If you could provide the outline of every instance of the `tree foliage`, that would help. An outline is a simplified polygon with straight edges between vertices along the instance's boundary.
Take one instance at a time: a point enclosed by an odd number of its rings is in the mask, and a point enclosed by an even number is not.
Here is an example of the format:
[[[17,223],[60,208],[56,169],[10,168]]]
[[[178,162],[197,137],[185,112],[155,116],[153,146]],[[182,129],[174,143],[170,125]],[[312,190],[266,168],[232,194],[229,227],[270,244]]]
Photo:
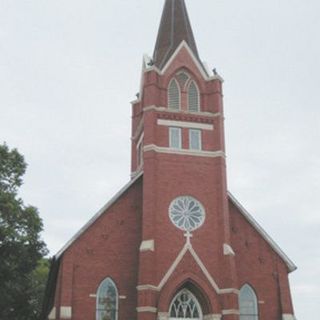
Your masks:
[[[41,260],[47,252],[45,243],[41,239],[40,234],[43,229],[43,224],[36,208],[31,206],[25,206],[22,200],[18,196],[18,191],[23,182],[22,178],[26,170],[26,164],[23,157],[16,149],[10,150],[6,144],[0,145],[0,319],[17,320],[30,320],[37,319],[39,311],[39,301],[35,304],[36,293],[40,286],[37,282],[38,270],[44,267]]]

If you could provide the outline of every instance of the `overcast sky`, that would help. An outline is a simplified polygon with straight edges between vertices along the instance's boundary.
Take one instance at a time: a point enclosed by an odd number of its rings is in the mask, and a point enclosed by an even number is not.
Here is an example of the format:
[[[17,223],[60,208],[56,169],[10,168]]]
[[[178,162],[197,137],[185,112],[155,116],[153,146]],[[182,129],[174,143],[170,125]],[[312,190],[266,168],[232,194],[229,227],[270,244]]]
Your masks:
[[[17,147],[24,156],[29,165],[21,195],[26,203],[38,207],[45,226],[43,236],[52,254],[56,253],[75,232],[129,180],[130,152],[130,104],[139,88],[143,53],[152,54],[164,0],[0,0],[0,143],[6,141],[10,147]],[[320,295],[320,220],[319,206],[320,190],[319,146],[320,102],[319,96],[320,85],[320,4],[319,0],[188,0],[187,4],[201,57],[212,67],[216,67],[225,80],[224,86],[229,189],[300,268],[290,276],[298,320],[313,320],[319,315]]]

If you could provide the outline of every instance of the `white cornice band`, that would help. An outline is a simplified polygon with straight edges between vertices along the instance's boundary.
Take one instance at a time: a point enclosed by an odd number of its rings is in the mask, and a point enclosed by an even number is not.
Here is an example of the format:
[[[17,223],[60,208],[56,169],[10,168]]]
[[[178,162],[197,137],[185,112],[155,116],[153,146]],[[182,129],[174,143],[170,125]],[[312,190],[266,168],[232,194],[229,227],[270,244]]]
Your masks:
[[[153,144],[148,145],[144,146],[144,152],[155,151],[153,152],[169,154],[184,155],[193,156],[204,157],[215,158],[220,157],[225,158],[225,153],[222,151],[196,151],[188,149],[176,149],[165,147],[160,147]]]
[[[212,118],[221,116],[221,113],[202,112],[191,112],[187,110],[173,110],[165,107],[153,105],[149,106],[144,107],[144,112],[153,111],[171,113],[177,113],[185,115],[201,116],[212,117]]]
[[[215,127],[211,124],[207,124],[195,122],[179,121],[166,120],[162,119],[158,119],[157,122],[158,125],[166,126],[171,127],[188,128],[197,129],[208,130],[212,131],[214,128]]]

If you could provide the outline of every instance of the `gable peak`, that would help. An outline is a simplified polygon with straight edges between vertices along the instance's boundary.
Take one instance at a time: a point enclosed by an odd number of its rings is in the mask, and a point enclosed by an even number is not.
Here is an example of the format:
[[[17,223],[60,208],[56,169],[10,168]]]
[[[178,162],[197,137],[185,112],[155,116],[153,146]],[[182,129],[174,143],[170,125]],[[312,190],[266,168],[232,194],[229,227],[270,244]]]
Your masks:
[[[199,61],[201,63],[189,18],[185,2],[184,0],[166,0],[165,2],[161,20],[156,43],[153,56],[153,63],[161,70],[182,42],[185,41],[188,45],[194,55]]]

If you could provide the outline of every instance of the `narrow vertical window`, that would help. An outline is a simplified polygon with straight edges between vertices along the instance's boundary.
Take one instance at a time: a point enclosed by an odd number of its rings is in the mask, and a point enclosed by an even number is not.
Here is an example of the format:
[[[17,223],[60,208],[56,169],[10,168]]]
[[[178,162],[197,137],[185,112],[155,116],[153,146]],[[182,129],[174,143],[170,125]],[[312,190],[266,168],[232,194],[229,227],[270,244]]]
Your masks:
[[[170,127],[169,130],[169,144],[170,148],[179,149],[183,148],[182,147],[181,130],[181,128]]]
[[[106,278],[100,285],[97,292],[96,315],[96,320],[117,320],[118,316],[118,292],[116,287],[114,283],[110,278]]]
[[[256,295],[254,291],[250,286],[246,284],[241,288],[239,296],[240,316],[240,320],[257,320],[259,319],[258,314],[258,308],[257,299]]]
[[[180,91],[179,86],[176,80],[174,79],[172,79],[169,85],[168,92],[168,108],[174,110],[179,110],[180,108]]]
[[[202,143],[201,134],[201,130],[195,129],[190,129],[189,132],[189,149],[194,150],[202,150]]]
[[[189,86],[188,91],[188,110],[192,112],[196,112],[200,111],[200,102],[199,91],[197,86],[194,81],[192,81]]]

